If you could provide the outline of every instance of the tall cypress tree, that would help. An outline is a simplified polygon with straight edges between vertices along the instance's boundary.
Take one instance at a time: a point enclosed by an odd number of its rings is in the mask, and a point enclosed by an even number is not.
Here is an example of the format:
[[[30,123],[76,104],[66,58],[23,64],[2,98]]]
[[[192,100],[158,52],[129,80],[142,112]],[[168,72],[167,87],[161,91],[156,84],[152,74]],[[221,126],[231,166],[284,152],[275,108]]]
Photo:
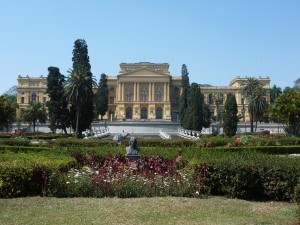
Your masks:
[[[109,92],[107,84],[107,78],[106,74],[102,73],[101,76],[98,86],[96,95],[95,99],[96,113],[101,115],[101,120],[102,120],[108,109],[108,96]]]
[[[187,107],[185,115],[183,119],[183,128],[185,129],[197,131],[201,131],[202,130],[203,122],[203,117],[202,106],[203,108],[201,92],[197,84],[193,83],[189,89],[188,93],[187,102]]]
[[[190,88],[189,79],[189,74],[187,68],[188,67],[184,64],[183,63],[181,72],[182,82],[182,92],[180,98],[180,109],[179,116],[182,128],[183,126],[184,128],[184,119],[188,105],[188,100],[187,100],[189,88]]]
[[[49,127],[53,132],[57,129],[61,129],[63,130],[65,134],[67,134],[67,130],[66,128],[70,126],[69,119],[70,113],[69,115],[68,103],[64,94],[64,90],[65,76],[60,73],[59,68],[55,67],[49,67],[48,70],[49,73],[47,79],[47,92],[50,98],[50,99],[47,103],[49,119]]]
[[[211,121],[211,113],[209,107],[209,105],[205,103],[204,96],[203,94],[201,95],[202,99],[202,106],[203,120],[203,124],[202,124],[204,128],[206,128],[210,127]]]
[[[88,47],[85,40],[81,39],[77,39],[74,43],[73,55],[72,59],[73,63],[73,70],[77,70],[79,68],[85,68],[87,77],[90,77],[89,82],[90,89],[92,89],[93,83],[93,75],[91,71],[91,66],[89,60],[88,51]],[[92,96],[86,99],[85,100],[84,105],[80,111],[78,129],[78,133],[80,137],[81,135],[83,130],[88,129],[93,120],[94,116],[94,97]],[[75,131],[76,127],[76,118],[71,118],[72,123],[72,127]],[[77,113],[73,112],[70,114],[74,117]],[[70,108],[74,110],[74,106]]]
[[[229,137],[233,136],[235,135],[237,130],[238,118],[237,114],[238,112],[236,100],[235,95],[234,95],[230,93],[227,96],[227,97],[224,108],[223,119],[223,126],[224,134]]]
[[[191,89],[194,89],[195,95],[194,93],[193,108],[193,130],[196,131],[200,131],[202,130],[203,122],[203,107],[202,96],[201,91],[197,84],[193,83],[191,87]]]

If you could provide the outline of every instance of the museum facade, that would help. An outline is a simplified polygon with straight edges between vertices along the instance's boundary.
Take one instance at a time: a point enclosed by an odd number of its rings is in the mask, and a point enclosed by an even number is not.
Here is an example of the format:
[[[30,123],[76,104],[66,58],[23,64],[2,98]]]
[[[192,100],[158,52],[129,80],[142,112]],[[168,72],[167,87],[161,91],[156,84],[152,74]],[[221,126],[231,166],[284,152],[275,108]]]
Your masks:
[[[118,76],[107,76],[108,82],[109,95],[108,99],[109,103],[108,107],[108,111],[105,118],[110,120],[131,121],[179,121],[179,101],[182,90],[181,76],[174,76],[170,74],[168,63],[158,63],[140,62],[138,63],[121,63]],[[242,78],[237,76],[230,82],[229,86],[218,86],[204,85],[198,84],[200,88],[205,100],[209,105],[212,115],[221,115],[223,110],[226,99],[226,95],[229,93],[235,94],[238,107],[238,112],[245,121],[249,121],[249,115],[247,111],[248,104],[244,96],[242,96],[242,88],[243,84],[247,79],[247,77]],[[47,77],[42,76],[38,77],[18,76],[18,86],[17,101],[19,105],[19,110],[25,109],[31,101],[38,101],[46,104],[49,98],[46,92],[47,86]],[[270,89],[270,81],[269,77],[263,78],[259,76],[258,80],[263,83],[265,88]],[[267,100],[270,98],[266,96]]]

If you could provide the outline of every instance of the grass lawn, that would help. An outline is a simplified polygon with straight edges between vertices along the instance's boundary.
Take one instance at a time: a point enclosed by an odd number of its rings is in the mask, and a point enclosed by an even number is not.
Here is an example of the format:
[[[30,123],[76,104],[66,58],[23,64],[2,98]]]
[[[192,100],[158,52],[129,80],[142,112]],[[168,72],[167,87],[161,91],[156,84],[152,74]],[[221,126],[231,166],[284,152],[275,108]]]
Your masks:
[[[53,224],[57,225],[64,224],[155,224],[209,224],[213,225],[226,224],[284,224],[296,225],[300,221],[297,212],[298,206],[294,204],[282,202],[255,202],[217,197],[211,197],[202,199],[166,197],[164,198],[133,198],[129,199],[109,198],[67,198],[26,197],[28,198],[0,199],[0,225],[13,224]]]

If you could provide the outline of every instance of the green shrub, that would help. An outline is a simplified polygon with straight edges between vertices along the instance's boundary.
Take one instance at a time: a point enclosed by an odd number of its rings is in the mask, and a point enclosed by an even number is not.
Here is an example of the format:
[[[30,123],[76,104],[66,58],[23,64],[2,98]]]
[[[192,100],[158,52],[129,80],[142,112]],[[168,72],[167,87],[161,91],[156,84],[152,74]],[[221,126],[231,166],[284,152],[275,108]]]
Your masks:
[[[19,146],[29,146],[30,142],[29,139],[21,137],[16,137],[14,138],[0,139],[0,145]]]
[[[44,151],[33,153],[16,153],[9,151],[4,152],[6,153],[1,153],[0,164],[0,197],[15,197],[33,195],[42,195],[47,186],[48,176],[54,171],[67,172],[70,168],[76,164],[75,160],[72,158],[54,151]]]

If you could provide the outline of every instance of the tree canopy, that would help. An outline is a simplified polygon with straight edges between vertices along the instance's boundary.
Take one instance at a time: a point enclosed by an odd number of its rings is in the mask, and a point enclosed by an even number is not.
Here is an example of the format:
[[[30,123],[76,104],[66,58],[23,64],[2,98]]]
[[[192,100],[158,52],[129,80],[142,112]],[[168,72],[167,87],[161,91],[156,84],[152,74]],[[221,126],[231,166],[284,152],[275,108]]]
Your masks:
[[[84,39],[79,39],[75,41],[74,45],[72,61],[73,61],[73,69],[69,71],[70,75],[71,75],[68,79],[67,83],[69,88],[74,91],[68,90],[75,93],[74,87],[79,88],[78,93],[85,92],[86,89],[91,90],[91,93],[88,94],[88,98],[87,96],[77,97],[80,98],[76,101],[71,101],[72,104],[77,104],[71,106],[70,120],[73,129],[77,131],[76,134],[77,136],[81,137],[82,131],[89,128],[93,120],[94,116],[94,95],[92,92],[93,86],[97,85],[94,80],[93,75],[91,71],[91,66],[89,60],[88,51],[88,47]],[[74,97],[70,97],[69,99],[74,99]],[[80,86],[82,85],[84,86],[81,89]],[[78,102],[77,101],[83,102],[82,104]],[[84,84],[82,83],[84,80]],[[72,82],[76,82],[72,84]]]
[[[287,90],[275,100],[275,101],[269,108],[269,113],[271,118],[274,118],[278,120],[283,123],[284,128],[286,132],[287,133],[294,136],[300,136],[300,90],[292,89],[288,89],[290,90]]]
[[[69,101],[73,106],[76,110],[76,118],[75,133],[76,137],[81,137],[83,129],[87,129],[92,121],[92,118],[90,118],[90,123],[86,123],[85,116],[86,110],[85,110],[87,99],[93,99],[93,86],[95,82],[92,77],[88,76],[88,70],[83,66],[78,66],[74,69],[69,71],[70,75],[66,82],[65,89],[65,95]]]
[[[236,99],[234,94],[229,93],[227,96],[224,108],[223,117],[223,126],[224,134],[229,137],[233,136],[236,134],[238,121],[239,121],[237,114],[238,112]]]
[[[49,73],[47,79],[47,92],[49,96],[50,100],[47,103],[49,118],[49,127],[54,133],[56,129],[60,129],[64,130],[65,134],[67,133],[67,129],[66,128],[70,126],[69,120],[70,115],[68,107],[68,102],[64,93],[65,76],[60,73],[59,68],[55,67],[49,67],[48,70]]]
[[[4,95],[0,96],[0,129],[5,127],[7,132],[9,128],[14,121],[15,121],[17,104],[16,101],[16,96],[8,95]]]
[[[187,67],[184,63],[182,66],[181,74],[182,80],[182,92],[180,98],[180,109],[179,116],[181,123],[182,126],[184,119],[188,105],[188,99],[187,101],[188,92],[190,87],[189,80],[189,75]]]
[[[96,113],[97,115],[99,114],[101,115],[101,119],[103,119],[103,117],[106,113],[108,109],[108,96],[109,92],[107,84],[107,78],[106,74],[102,73],[101,76],[98,86],[95,98]]]

